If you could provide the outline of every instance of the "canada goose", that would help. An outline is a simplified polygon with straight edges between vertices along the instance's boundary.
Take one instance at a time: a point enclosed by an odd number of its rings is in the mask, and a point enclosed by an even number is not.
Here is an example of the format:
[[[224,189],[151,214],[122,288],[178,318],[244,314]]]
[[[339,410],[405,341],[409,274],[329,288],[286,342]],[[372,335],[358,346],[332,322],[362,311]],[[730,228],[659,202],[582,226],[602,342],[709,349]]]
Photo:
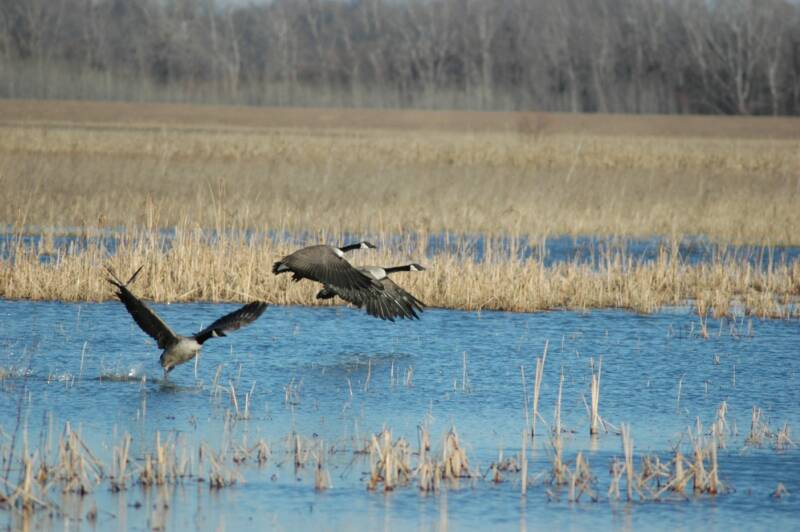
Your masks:
[[[273,264],[272,272],[276,275],[286,272],[293,272],[292,280],[298,282],[305,278],[327,285],[348,290],[382,290],[381,285],[372,277],[355,268],[343,258],[345,252],[356,249],[376,248],[372,243],[363,241],[342,247],[336,247],[328,245],[314,245],[300,249],[285,257]]]
[[[385,267],[367,266],[359,268],[362,273],[381,283],[383,291],[363,291],[338,288],[327,285],[315,295],[319,299],[330,299],[336,295],[360,308],[365,305],[368,314],[386,320],[394,321],[395,317],[414,319],[420,319],[415,310],[423,313],[424,303],[406,291],[389,278],[389,274],[400,271],[425,271],[424,267],[416,263],[393,267]]]
[[[166,380],[168,373],[178,365],[187,362],[197,355],[205,341],[211,338],[225,336],[227,332],[235,330],[249,324],[258,318],[267,309],[267,304],[260,301],[254,301],[216,320],[210,325],[192,336],[184,336],[176,334],[159,318],[155,312],[128,290],[127,286],[133,282],[142,269],[141,266],[130,278],[126,283],[122,283],[111,269],[107,268],[108,273],[112,276],[107,281],[118,288],[115,294],[125,306],[132,317],[142,330],[157,341],[158,348],[163,349],[159,362],[164,369],[164,379]]]

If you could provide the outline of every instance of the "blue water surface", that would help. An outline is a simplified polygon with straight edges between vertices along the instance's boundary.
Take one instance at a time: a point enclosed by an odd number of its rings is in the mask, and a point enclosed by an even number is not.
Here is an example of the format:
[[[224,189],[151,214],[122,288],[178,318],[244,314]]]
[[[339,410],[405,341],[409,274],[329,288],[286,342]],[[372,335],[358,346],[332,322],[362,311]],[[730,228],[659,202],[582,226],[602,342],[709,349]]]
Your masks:
[[[110,461],[110,451],[124,433],[131,433],[133,461],[152,450],[155,437],[184,439],[194,446],[203,441],[218,449],[228,441],[268,441],[274,454],[266,466],[242,465],[243,482],[218,491],[191,481],[168,489],[169,508],[160,507],[158,492],[135,486],[116,494],[102,484],[84,498],[62,500],[77,526],[91,526],[83,516],[94,503],[99,510],[95,527],[142,530],[160,526],[170,529],[448,529],[461,530],[558,528],[563,529],[728,529],[800,526],[800,454],[796,447],[777,451],[769,440],[760,447],[745,445],[753,406],[757,406],[774,432],[785,424],[800,427],[799,322],[748,318],[709,322],[710,338],[699,337],[697,317],[684,307],[643,315],[622,311],[516,313],[427,310],[420,321],[386,323],[347,307],[272,307],[252,326],[207,343],[198,362],[179,366],[163,383],[156,344],[137,327],[120,303],[81,304],[0,300],[0,427],[4,445],[24,429],[34,442],[53,425],[59,432],[68,421],[101,460]],[[561,373],[565,457],[570,462],[578,451],[584,451],[597,478],[598,502],[569,503],[564,490],[552,497],[543,482],[536,482],[521,496],[518,474],[497,485],[481,478],[426,495],[412,485],[389,492],[366,490],[367,459],[352,452],[366,437],[387,428],[416,448],[418,425],[429,426],[434,452],[440,452],[443,435],[454,426],[474,468],[484,474],[501,449],[507,457],[519,452],[526,425],[525,395],[530,402],[536,360],[548,345],[541,390],[539,432],[530,455],[530,478],[549,469],[551,452],[547,427],[553,423]],[[726,494],[660,502],[618,502],[607,497],[609,463],[623,452],[614,427],[630,423],[636,458],[652,452],[668,460],[674,447],[686,444],[685,432],[700,420],[706,432],[723,400],[728,407],[729,436],[718,460]],[[333,487],[325,491],[315,491],[313,466],[296,472],[286,457],[286,437],[293,434],[337,448],[326,460]],[[152,306],[177,331],[191,334],[236,305],[196,303]],[[591,371],[602,360],[600,412],[611,428],[593,441],[588,434]],[[241,410],[245,393],[251,391],[249,419],[232,420],[231,386]],[[32,518],[35,526],[64,528],[64,518],[38,514]],[[2,511],[0,526],[20,527],[20,516]],[[791,495],[780,499],[770,497],[780,481]]]

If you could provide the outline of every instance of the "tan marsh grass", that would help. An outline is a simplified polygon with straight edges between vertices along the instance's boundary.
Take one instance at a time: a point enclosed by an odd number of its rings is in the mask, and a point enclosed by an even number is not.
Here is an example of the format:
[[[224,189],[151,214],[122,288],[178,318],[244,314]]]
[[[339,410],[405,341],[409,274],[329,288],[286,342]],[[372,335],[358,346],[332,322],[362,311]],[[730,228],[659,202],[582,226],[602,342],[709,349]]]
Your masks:
[[[682,119],[651,117],[577,117],[554,115],[547,130],[537,135],[521,134],[514,125],[520,117],[492,118],[491,114],[391,113],[384,115],[357,110],[332,112],[340,120],[315,122],[299,109],[295,120],[287,110],[245,110],[265,119],[249,123],[238,109],[218,109],[209,116],[207,107],[70,104],[15,103],[0,102],[5,120],[0,121],[0,184],[14,193],[14,200],[0,203],[0,221],[19,228],[97,227],[109,228],[157,222],[159,227],[171,227],[188,222],[202,227],[366,232],[443,231],[512,235],[594,234],[643,235],[702,234],[729,241],[770,244],[799,242],[800,173],[800,134],[791,134],[795,119],[728,120],[691,118]],[[200,125],[191,115],[206,116]]]
[[[680,235],[706,235],[718,241],[771,245],[800,243],[800,134],[796,119],[744,119],[562,115],[534,116],[511,113],[453,113],[291,110],[65,102],[0,102],[0,186],[14,194],[0,205],[0,220],[15,237],[5,243],[0,268],[0,297],[76,301],[109,299],[111,293],[99,273],[105,262],[124,272],[133,264],[146,265],[136,293],[155,301],[241,301],[257,297],[278,304],[318,304],[311,283],[294,284],[268,274],[268,264],[302,244],[344,240],[350,235],[367,235],[382,247],[378,252],[353,254],[354,263],[387,265],[415,260],[429,267],[423,275],[398,275],[399,283],[432,307],[523,311],[616,307],[645,312],[691,300],[696,307],[702,336],[710,336],[707,319],[728,316],[740,309],[763,318],[799,316],[800,263],[755,268],[745,261],[720,257],[708,264],[690,265],[677,254]],[[545,240],[549,235],[663,235],[673,240],[648,264],[619,250],[606,249],[592,266],[574,260],[546,267],[540,260],[519,261],[503,247],[501,237]],[[423,242],[442,231],[488,236],[484,262],[468,260],[475,253],[467,239],[456,243],[457,251],[426,258]],[[96,239],[109,232],[122,238],[113,256],[98,243],[84,249],[58,243],[65,232]],[[528,119],[548,125],[534,135],[521,125]],[[21,243],[24,235],[42,236],[35,248]],[[163,229],[176,234],[167,249],[160,236]],[[277,240],[247,238],[250,232],[275,235]],[[210,229],[222,236],[213,244],[203,234]],[[537,418],[535,390],[532,432]]]
[[[396,274],[398,283],[430,306],[454,309],[528,311],[555,309],[627,308],[638,312],[652,312],[665,305],[677,305],[692,301],[723,316],[740,309],[755,316],[787,318],[800,315],[800,262],[773,265],[771,270],[757,269],[748,264],[721,259],[708,264],[690,264],[665,247],[656,260],[647,263],[613,250],[595,265],[569,261],[546,266],[539,261],[504,258],[476,262],[461,255],[470,252],[466,243],[455,246],[463,251],[438,253],[426,260],[420,242],[426,241],[425,235],[407,235],[406,243],[369,252],[355,251],[352,256],[354,264],[401,264],[411,261],[424,262],[428,271],[418,275]],[[317,288],[313,283],[293,283],[286,277],[272,276],[268,265],[299,246],[294,240],[251,239],[244,233],[232,233],[213,243],[198,228],[177,228],[168,247],[155,230],[131,231],[121,235],[113,255],[100,242],[91,238],[85,250],[73,245],[54,250],[54,255],[43,255],[38,248],[13,239],[6,251],[14,258],[0,261],[0,297],[15,299],[85,301],[104,301],[114,297],[106,282],[102,267],[107,263],[117,271],[128,272],[135,265],[145,265],[134,290],[140,297],[159,302],[265,300],[273,304],[331,304],[314,299]],[[502,256],[501,245],[488,242],[487,256]],[[319,240],[341,241],[347,237],[321,234]],[[715,300],[704,299],[708,293],[717,293]],[[538,414],[534,388],[534,417]],[[379,245],[389,236],[377,239]]]

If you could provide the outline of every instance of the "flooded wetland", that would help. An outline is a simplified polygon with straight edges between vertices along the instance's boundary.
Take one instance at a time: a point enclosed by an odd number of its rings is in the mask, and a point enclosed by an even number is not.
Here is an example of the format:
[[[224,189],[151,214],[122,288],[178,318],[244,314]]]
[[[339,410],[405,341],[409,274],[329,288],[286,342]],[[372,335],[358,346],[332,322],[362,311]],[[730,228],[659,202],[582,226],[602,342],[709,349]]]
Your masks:
[[[525,116],[417,113],[418,127],[384,125],[399,116],[354,110],[360,127],[315,130],[312,111],[271,118],[306,120],[269,126],[270,112],[205,108],[195,123],[172,124],[176,107],[73,103],[73,122],[48,117],[47,106],[19,106],[14,121],[0,121],[0,178],[16,199],[0,207],[0,529],[285,530],[687,529],[798,528],[800,512],[800,332],[799,130],[791,119],[720,121],[695,132],[665,128],[658,117],[628,118],[618,129],[608,117],[546,117],[554,131],[515,128]],[[412,319],[385,321],[340,299],[319,297],[326,280],[294,282],[279,263],[302,246],[362,242],[344,257],[363,272],[392,271],[396,301]],[[188,334],[187,350],[209,339],[198,356],[163,374],[158,346],[137,297],[178,333]],[[125,279],[141,266],[141,275],[117,301],[106,267]],[[269,304],[263,315],[217,320],[256,300]]]
[[[643,316],[625,311],[519,313],[428,310],[420,322],[384,323],[349,308],[270,307],[258,323],[206,348],[195,365],[181,365],[163,382],[154,344],[141,333],[119,303],[59,303],[4,301],[0,306],[5,331],[1,348],[3,453],[6,465],[11,452],[34,456],[34,476],[43,463],[51,475],[30,489],[46,508],[30,513],[3,512],[7,526],[18,526],[21,519],[59,527],[65,519],[82,528],[219,527],[235,529],[265,522],[277,528],[440,528],[449,524],[459,528],[549,526],[623,528],[766,526],[793,526],[800,508],[795,497],[779,494],[781,484],[791,495],[800,489],[800,456],[790,431],[800,423],[796,323],[743,317],[711,321],[709,339],[699,336],[696,315],[681,307]],[[173,304],[154,307],[177,330],[189,330],[234,307],[214,304]],[[717,494],[693,488],[694,445],[700,445],[707,476],[712,469],[708,446],[716,445]],[[631,432],[633,466],[632,501],[627,500],[625,473],[614,490],[614,464],[625,459],[620,430],[623,425]],[[451,430],[464,457],[459,470],[426,485],[423,464],[441,467],[452,454]],[[60,447],[69,430],[80,437],[78,481],[59,471],[66,466]],[[599,375],[599,434],[590,437],[592,375]],[[537,359],[548,345],[539,385],[536,436],[530,437]],[[581,496],[573,484],[578,453],[589,463],[589,476]],[[686,487],[669,487],[678,450],[686,461]],[[114,469],[115,458],[127,437],[129,462],[124,476]],[[399,461],[393,477],[379,466],[390,448]],[[566,469],[562,483],[553,466],[558,452]],[[16,483],[22,472],[15,463],[7,473],[7,482]],[[521,467],[527,461],[527,493],[522,494]]]

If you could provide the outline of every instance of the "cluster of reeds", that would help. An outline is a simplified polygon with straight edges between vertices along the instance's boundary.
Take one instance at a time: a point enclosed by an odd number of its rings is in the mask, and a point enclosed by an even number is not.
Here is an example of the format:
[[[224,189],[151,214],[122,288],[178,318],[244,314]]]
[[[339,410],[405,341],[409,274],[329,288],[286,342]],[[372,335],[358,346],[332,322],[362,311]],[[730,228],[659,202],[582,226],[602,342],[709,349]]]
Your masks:
[[[699,419],[695,431],[688,429],[687,434],[691,443],[691,457],[687,459],[678,446],[675,450],[672,460],[664,463],[658,455],[642,455],[638,471],[634,463],[633,444],[629,426],[625,424],[620,425],[624,460],[614,459],[609,470],[611,480],[608,490],[608,499],[619,500],[621,480],[625,480],[625,498],[629,501],[634,501],[634,494],[642,501],[657,501],[672,495],[685,498],[689,495],[685,492],[691,481],[694,496],[705,494],[714,495],[724,492],[725,488],[719,479],[719,470],[717,458],[718,441],[713,437],[707,440],[703,435]]]
[[[191,457],[184,445],[179,456],[175,441],[168,439],[162,443],[160,432],[156,432],[154,451],[145,453],[138,475],[138,482],[144,487],[168,485],[179,483],[184,479],[192,476]],[[201,459],[206,453],[202,445],[199,452]],[[128,444],[127,440],[123,438],[122,448]]]
[[[318,440],[305,438],[297,432],[293,432],[284,438],[284,448],[286,451],[286,456],[292,463],[296,472],[300,469],[304,468],[313,455],[322,455],[321,443]]]
[[[582,495],[585,494],[593,501],[598,501],[598,493],[593,489],[596,479],[591,472],[588,460],[584,457],[582,452],[579,452],[576,457],[574,468],[569,477],[569,500],[572,502],[579,502]]]
[[[368,489],[375,490],[379,484],[382,484],[385,491],[391,491],[398,485],[407,484],[410,480],[412,472],[410,464],[410,447],[407,441],[401,437],[393,441],[391,431],[384,429],[377,435],[371,435],[369,450],[370,475],[367,485]]]
[[[419,489],[424,492],[437,491],[445,482],[457,487],[461,478],[477,478],[480,474],[471,468],[466,451],[460,441],[455,427],[451,427],[444,437],[442,444],[441,459],[430,453],[430,440],[425,428],[420,429],[425,433],[420,437],[421,444],[419,452],[419,463],[416,469]]]
[[[780,429],[772,429],[767,421],[764,419],[763,412],[759,407],[753,406],[751,412],[751,421],[750,428],[745,440],[745,445],[753,447],[761,447],[768,443],[776,450],[785,450],[792,447],[796,447],[796,443],[791,439],[791,429],[787,422],[784,422]]]
[[[70,424],[66,423],[63,435],[59,440],[57,465],[51,473],[62,485],[62,490],[66,492],[74,492],[82,495],[90,492],[100,481],[105,476],[102,464],[95,458],[76,432],[72,430]],[[40,469],[40,478],[45,475],[44,469]]]
[[[752,446],[759,446],[763,445],[764,441],[771,439],[772,435],[769,425],[762,419],[763,411],[758,407],[753,405],[751,413],[751,422],[750,429],[745,441],[746,444]]]
[[[501,240],[486,240],[483,260],[477,261],[472,242],[466,237],[460,237],[425,260],[428,271],[423,275],[405,275],[401,284],[430,306],[471,310],[533,311],[557,308],[583,309],[615,307],[650,313],[664,306],[694,302],[701,317],[701,334],[708,336],[707,315],[732,316],[739,310],[761,317],[800,317],[800,261],[755,268],[746,260],[718,258],[709,263],[690,263],[667,243],[653,261],[644,261],[626,253],[624,249],[609,249],[606,255],[587,262],[577,258],[548,265],[537,259],[522,259]],[[277,304],[331,305],[315,298],[315,286],[272,275],[264,265],[295,250],[299,245],[321,241],[342,242],[354,238],[345,234],[291,235],[274,239],[237,231],[216,236],[185,225],[166,238],[156,228],[135,230],[120,235],[111,248],[100,236],[89,237],[83,246],[69,244],[55,249],[53,255],[43,255],[41,248],[21,236],[0,244],[6,259],[0,261],[0,297],[41,300],[96,301],[113,298],[100,269],[106,263],[123,272],[130,264],[145,264],[137,294],[157,302],[206,301],[242,301],[258,298]],[[425,257],[428,235],[424,233],[380,234],[373,239],[380,250],[354,253],[351,259],[355,264],[403,264],[413,257]]]
[[[265,464],[271,455],[270,447],[263,439],[250,448],[243,442],[245,449],[226,443],[219,451],[202,442],[195,450],[185,442],[180,443],[173,437],[164,439],[156,432],[154,446],[138,458],[131,455],[132,437],[127,433],[111,448],[110,465],[104,464],[86,444],[78,433],[67,422],[58,438],[55,453],[51,453],[52,422],[38,449],[29,450],[27,430],[21,433],[22,449],[15,450],[16,434],[11,440],[11,444],[0,447],[4,469],[0,482],[0,509],[31,511],[41,509],[59,510],[53,499],[53,490],[84,497],[106,482],[112,492],[127,490],[134,484],[146,489],[154,487],[171,487],[190,479],[200,483],[207,482],[210,488],[218,489],[240,482],[244,479],[237,466],[251,456],[260,465]],[[12,473],[16,473],[17,479],[13,480]]]
[[[63,493],[72,493],[81,496],[87,495],[105,479],[105,467],[94,455],[77,432],[73,431],[70,424],[66,423],[63,431],[59,437],[56,455],[50,456],[50,445],[52,434],[52,423],[40,448],[30,451],[28,443],[27,430],[22,434],[23,444],[19,455],[15,456],[14,448],[15,438],[9,448],[3,450],[3,463],[5,467],[5,475],[2,480],[3,486],[0,490],[0,507],[30,511],[45,508],[54,509],[58,506],[51,500],[50,493],[51,489],[59,489]],[[11,467],[17,465],[18,481],[10,481]]]
[[[519,456],[511,456],[505,457],[502,449],[498,451],[498,457],[496,461],[491,463],[489,467],[488,475],[492,482],[496,483],[500,483],[504,481],[503,476],[504,473],[512,474],[521,472],[525,454],[522,451]],[[527,446],[527,436],[524,440],[524,446]],[[527,475],[521,475],[523,478]]]

